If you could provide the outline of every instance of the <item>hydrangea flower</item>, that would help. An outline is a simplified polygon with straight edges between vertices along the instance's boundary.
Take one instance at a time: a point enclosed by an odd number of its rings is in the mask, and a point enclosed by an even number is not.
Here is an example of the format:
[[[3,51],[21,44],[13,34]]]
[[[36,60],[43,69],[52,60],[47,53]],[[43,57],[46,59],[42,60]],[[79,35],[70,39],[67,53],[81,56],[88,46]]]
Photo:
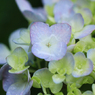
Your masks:
[[[62,58],[66,53],[67,47],[67,45],[70,39],[71,35],[71,29],[70,25],[69,25],[65,23],[61,24],[57,24],[53,25],[50,27],[46,24],[42,22],[35,22],[35,23],[31,25],[30,33],[31,41],[32,45],[33,45],[31,50],[34,55],[38,57],[46,60],[47,61],[54,60],[58,60]]]
[[[67,95],[81,95],[81,91],[77,88],[75,83],[71,85],[69,83],[67,86],[67,91],[68,91]]]
[[[54,74],[52,77],[53,81],[57,84],[62,83],[60,82],[64,82],[65,78],[65,75],[70,75],[73,71],[75,63],[74,65],[75,62],[74,61],[73,55],[71,53],[67,52],[65,56],[61,59],[57,61],[50,61],[48,67],[49,67],[49,71],[52,71],[50,72]],[[56,73],[57,73],[57,74],[56,75]]]
[[[16,44],[12,41],[15,39],[21,38],[20,37],[20,32],[21,30],[23,32],[21,33],[22,37],[22,38],[26,36],[27,35],[24,35],[28,33],[24,33],[27,31],[23,31],[22,30],[22,29],[23,28],[19,29],[18,29],[13,32],[10,36],[9,39],[9,43],[10,49],[6,46],[4,44],[0,43],[0,64],[2,64],[6,63],[6,57],[11,54],[11,52],[17,48],[17,47],[21,47],[27,52],[28,56],[32,56],[31,57],[33,56],[28,52],[29,46],[27,45],[22,45],[23,42],[24,44],[26,43],[21,41],[23,40],[20,40],[20,44]],[[28,40],[30,38],[29,36]],[[22,42],[22,43],[21,44],[21,42]],[[28,42],[28,44],[29,44],[29,43]]]
[[[80,13],[82,16],[84,20],[84,24],[87,25],[91,23],[92,19],[92,11],[91,13],[90,9],[86,8],[81,8],[77,6],[73,6],[75,7],[73,8],[75,12],[76,13]]]
[[[4,45],[5,44],[0,43],[0,64],[2,64],[6,63],[6,58],[10,53],[9,49]]]
[[[92,15],[90,14],[91,15],[87,16],[88,15],[86,14],[92,13],[87,10],[88,9],[83,9],[82,12],[78,13],[75,13],[74,9],[73,11],[73,3],[69,0],[62,0],[60,1],[55,5],[54,10],[55,21],[59,23],[64,23],[65,22],[71,25],[72,29],[72,34],[73,34],[75,39],[79,39],[84,37],[90,34],[91,34],[91,32],[95,30],[95,25],[88,25],[84,27],[84,21],[86,20],[87,21],[88,20],[87,24],[89,21],[89,24],[92,18]],[[83,18],[84,17],[85,19],[85,15],[86,16],[89,17],[84,20]],[[83,15],[83,17],[82,16],[80,13],[84,14]]]
[[[19,32],[19,36],[21,37],[13,39],[13,41],[15,44],[22,45],[28,45],[29,47],[30,43],[30,30],[28,29],[23,28],[23,30],[22,28]],[[26,38],[26,39],[25,40],[25,38]]]
[[[75,84],[77,88],[79,88],[84,84],[92,84],[94,81],[93,77],[89,75],[88,76],[80,77],[73,77],[71,73],[70,75],[66,75],[66,83],[69,85]]]
[[[26,71],[21,74],[12,74],[7,71],[11,69],[9,65],[7,64],[5,64],[0,70],[0,81],[2,78],[3,82],[3,88],[7,93],[5,94],[10,95],[23,95],[21,94],[26,95],[30,95],[31,91],[30,93],[30,89],[32,86],[33,82],[30,77],[29,71]]]
[[[41,21],[45,22],[46,20],[47,19],[45,10],[42,8],[35,9],[33,8],[32,7],[28,1],[29,0],[15,0],[20,10],[25,17],[29,22],[31,22],[35,21],[33,22],[37,21]]]
[[[93,68],[93,64],[91,60],[85,57],[84,53],[80,52],[77,52],[74,56],[75,64],[74,69],[72,73],[73,76],[76,77],[80,77],[88,75],[92,72]]]
[[[93,95],[95,94],[94,87],[95,89],[95,84],[93,84],[95,80],[95,62],[94,58],[95,48],[95,32],[93,32],[95,29],[95,25],[91,25],[89,24],[94,24],[95,14],[94,9],[95,11],[95,2],[90,0],[42,0],[44,8],[38,8],[36,9],[32,7],[28,1],[29,0],[15,0],[21,12],[24,16],[29,22],[29,27],[16,30],[17,31],[13,32],[9,39],[10,49],[11,47],[10,51],[4,44],[0,43],[0,64],[4,64],[0,69],[0,78],[3,82],[3,87],[6,92],[7,95],[30,95],[31,91],[30,90],[32,86],[36,88],[42,88],[42,92],[35,92],[39,94],[36,95],[52,95],[50,94],[59,95],[65,95],[63,94],[72,95]],[[84,84],[88,85],[90,88],[92,83],[92,91],[80,89],[84,86]],[[92,8],[88,9],[89,5]],[[36,56],[32,56],[32,52],[34,55]],[[41,63],[45,63],[46,64],[41,64]],[[32,79],[30,76],[31,73]],[[49,65],[48,63],[47,61],[49,61]],[[91,11],[89,10],[92,9]],[[35,22],[38,21],[40,22]]]
[[[53,82],[52,77],[53,74],[46,68],[42,68],[44,69],[40,69],[36,71],[33,75],[32,79],[34,82],[33,83],[33,87],[40,88],[41,88],[42,87],[44,94],[47,94],[46,88],[49,88],[53,94],[54,94],[58,93],[61,89],[62,87],[62,83],[56,84]],[[39,79],[39,83],[38,81]],[[40,84],[40,87],[39,86]]]
[[[74,14],[74,12],[72,8],[73,7],[73,3],[69,0],[60,0],[54,7],[54,16],[55,20],[57,23],[68,22],[71,16],[72,17]]]
[[[18,47],[8,56],[7,57],[7,62],[12,68],[12,69],[8,71],[11,73],[18,73],[16,74],[21,73],[24,71],[29,68],[29,66],[25,66],[25,64],[28,60],[28,56],[24,49],[20,47]]]

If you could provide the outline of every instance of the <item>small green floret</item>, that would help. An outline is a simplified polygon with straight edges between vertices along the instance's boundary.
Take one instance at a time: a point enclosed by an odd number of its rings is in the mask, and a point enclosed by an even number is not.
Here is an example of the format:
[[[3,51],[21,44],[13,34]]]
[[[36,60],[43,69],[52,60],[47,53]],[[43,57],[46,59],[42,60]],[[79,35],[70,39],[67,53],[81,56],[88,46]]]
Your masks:
[[[16,48],[7,58],[7,62],[12,68],[12,69],[8,71],[11,73],[20,73],[24,71],[29,68],[29,66],[25,66],[25,64],[28,60],[28,56],[24,49],[20,47]]]

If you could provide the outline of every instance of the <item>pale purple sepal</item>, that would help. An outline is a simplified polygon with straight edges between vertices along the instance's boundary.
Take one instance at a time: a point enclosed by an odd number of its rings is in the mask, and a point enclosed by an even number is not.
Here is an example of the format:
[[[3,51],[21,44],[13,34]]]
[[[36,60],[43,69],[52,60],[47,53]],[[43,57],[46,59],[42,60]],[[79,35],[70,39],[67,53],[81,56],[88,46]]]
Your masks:
[[[50,27],[52,32],[53,32],[54,36],[55,34],[58,40],[63,42],[67,44],[68,44],[69,41],[71,36],[71,26],[69,24],[65,23],[59,23],[61,24],[57,24],[53,25]]]
[[[67,51],[70,52],[73,50],[76,44],[71,44],[73,45],[69,45],[67,48]]]
[[[84,20],[81,14],[79,13],[75,13],[77,14],[74,14],[71,18],[69,22],[71,26],[73,31],[76,32],[81,31],[79,30],[83,29],[84,24]]]
[[[42,3],[45,5],[52,5],[53,4],[53,0],[42,0]]]
[[[27,19],[31,22],[34,21],[35,22],[40,21],[45,22],[47,18],[47,17],[39,12],[37,13],[38,12],[34,12],[26,10],[22,12],[23,14],[26,18]]]
[[[25,16],[28,21],[29,19],[29,22],[35,21],[34,22],[38,21],[42,21],[45,22],[47,18],[45,14],[42,14],[42,9],[40,12],[39,7],[37,12],[37,9],[32,8],[32,7],[28,1],[29,0],[15,0],[20,10],[24,16]],[[45,11],[43,8],[43,13],[45,13]]]
[[[21,47],[28,53],[29,46],[25,45],[19,45],[14,43],[13,40],[19,38],[20,38],[20,31],[25,28],[21,28],[16,30],[10,35],[9,40],[9,44],[12,51],[18,47]]]
[[[55,3],[59,2],[61,0],[42,0],[42,3],[45,5],[47,5],[51,6]]]
[[[5,44],[0,43],[0,64],[2,64],[6,63],[6,57],[10,54],[10,50],[6,47],[8,46],[3,45]]]
[[[6,95],[27,95],[27,94],[30,90],[31,87],[33,83],[33,81],[27,82],[26,83],[21,81],[19,82],[17,82],[13,84],[8,88],[7,93]],[[28,95],[29,95],[29,94],[28,93]]]
[[[33,83],[34,82],[28,79],[29,78],[30,78],[29,74],[26,81],[24,78],[26,77],[23,77],[23,74],[12,74],[7,71],[11,69],[11,67],[7,64],[5,64],[0,70],[0,79],[4,80],[3,81],[3,89],[8,93],[5,95],[30,95],[29,92],[30,94],[30,89]]]
[[[81,31],[74,34],[75,39],[79,39],[84,37],[92,33],[95,29],[95,25],[88,25],[84,27]]]
[[[3,78],[4,73],[9,67],[9,65],[8,64],[4,64],[0,69],[0,80],[4,79]]]
[[[45,59],[47,61],[54,60],[58,60],[62,58],[65,54],[67,49],[67,45],[65,45],[69,42],[71,35],[71,29],[70,25],[69,25],[65,23],[61,24],[57,24],[53,25],[50,27],[46,24],[42,22],[35,22],[35,23],[31,25],[30,32],[31,41],[32,45],[33,45],[31,51],[32,49],[33,54],[40,58]]]
[[[95,50],[95,49],[89,49],[87,52],[87,58],[91,59],[94,58]]]
[[[66,53],[67,49],[67,45],[63,42],[61,42],[57,43],[57,44],[52,46],[49,48],[44,45],[43,47],[41,44],[34,44],[32,47],[32,53],[36,56],[40,58],[45,59],[47,61],[55,60],[59,60],[59,59],[63,58],[63,57]]]
[[[70,0],[61,0],[55,5],[54,10],[54,14],[55,20],[56,22],[60,22],[67,21],[74,13],[73,8],[72,10],[73,4]],[[67,19],[67,20],[66,21],[66,19]]]
[[[20,36],[20,32],[22,28],[20,29],[18,29],[11,33],[11,35],[9,37],[9,41],[10,49],[13,50],[17,47],[19,46],[13,42],[13,39],[19,38]]]
[[[24,10],[32,11],[32,7],[28,1],[29,0],[15,0],[17,4],[17,5],[19,8],[21,12],[26,11]]]
[[[42,22],[35,22],[35,23],[31,25],[30,32],[30,36],[32,44],[41,42],[42,41],[43,41],[50,36],[52,31],[50,30],[49,25],[46,24]]]

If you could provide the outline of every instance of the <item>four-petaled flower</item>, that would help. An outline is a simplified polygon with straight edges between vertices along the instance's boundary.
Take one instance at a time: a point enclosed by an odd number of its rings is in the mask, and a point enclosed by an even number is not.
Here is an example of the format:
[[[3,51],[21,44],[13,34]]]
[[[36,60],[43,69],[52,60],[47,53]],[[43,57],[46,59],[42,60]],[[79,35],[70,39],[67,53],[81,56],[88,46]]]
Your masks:
[[[53,25],[50,27],[46,24],[42,22],[35,22],[35,23],[31,25],[30,32],[31,41],[32,45],[33,45],[31,50],[34,55],[38,57],[47,60],[45,61],[57,60],[61,59],[66,53],[67,47],[67,45],[70,39],[71,35],[71,29],[70,25],[69,25],[65,23],[61,24],[57,24]]]

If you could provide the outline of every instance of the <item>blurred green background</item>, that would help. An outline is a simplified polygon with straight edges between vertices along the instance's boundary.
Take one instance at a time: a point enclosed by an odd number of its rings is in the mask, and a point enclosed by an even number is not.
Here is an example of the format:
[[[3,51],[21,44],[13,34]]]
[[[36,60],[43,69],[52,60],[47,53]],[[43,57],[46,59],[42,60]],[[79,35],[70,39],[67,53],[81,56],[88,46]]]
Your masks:
[[[28,23],[27,21],[23,16],[19,10],[15,2],[15,0],[1,0],[0,3],[0,43],[3,43],[7,45],[8,46],[9,46],[8,42],[8,38],[11,33],[15,30],[21,28],[26,28],[28,27]],[[35,7],[41,7],[42,5],[41,0],[29,0],[32,6]],[[0,95],[6,95],[3,89],[2,85],[2,81],[0,81]],[[37,95],[37,93],[41,90],[37,89],[37,92],[33,87],[32,89],[32,95]]]

